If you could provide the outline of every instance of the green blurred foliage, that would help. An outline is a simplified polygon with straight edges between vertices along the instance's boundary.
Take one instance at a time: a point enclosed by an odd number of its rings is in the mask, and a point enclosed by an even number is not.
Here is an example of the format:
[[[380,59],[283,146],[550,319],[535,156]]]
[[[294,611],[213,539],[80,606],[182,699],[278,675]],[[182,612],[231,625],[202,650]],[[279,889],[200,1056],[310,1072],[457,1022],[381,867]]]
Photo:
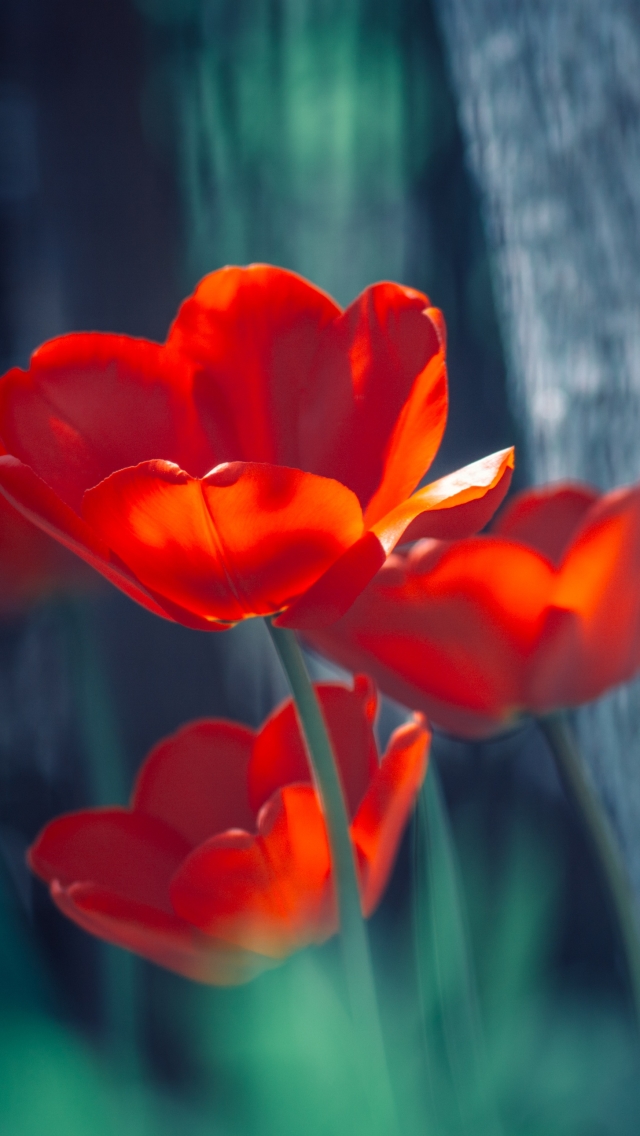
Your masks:
[[[227,263],[271,262],[301,273],[346,305],[367,285],[379,279],[397,280],[427,292],[445,313],[449,332],[451,395],[450,425],[434,475],[517,440],[517,433],[508,411],[501,344],[479,208],[466,173],[454,106],[430,4],[420,0],[203,0],[135,0],[147,20],[148,76],[141,103],[146,135],[177,177],[183,224],[183,286],[185,293],[206,273]]]
[[[425,1101],[438,1133],[454,1134],[582,1136],[616,1136],[637,1131],[640,1117],[638,1032],[615,1005],[566,996],[551,977],[549,965],[562,894],[562,865],[557,850],[544,834],[516,822],[496,872],[473,818],[468,816],[454,842],[438,783],[437,768],[433,762],[419,806],[415,830],[415,925],[426,1061]]]
[[[244,0],[201,0],[200,5],[167,4],[167,0],[137,0],[146,15],[156,19],[158,48],[145,100],[145,118],[152,137],[175,144],[187,219],[188,271],[193,280],[219,264],[266,260],[301,271],[346,303],[372,279],[404,279],[412,235],[411,188],[452,135],[453,107],[443,95],[432,47],[425,67],[425,40],[417,23],[411,36],[411,4],[394,5],[374,0]],[[165,23],[169,7],[183,22],[174,25],[169,42]]]
[[[541,835],[517,825],[498,872],[489,863],[474,823],[465,823],[454,838],[432,766],[414,823],[415,963],[397,947],[399,941],[411,942],[410,920],[400,928],[400,937],[378,938],[377,974],[403,1133],[415,1136],[633,1136],[640,1120],[637,1036],[618,1008],[589,999],[573,1000],[556,988],[547,967],[561,893],[561,866]],[[152,969],[163,1022],[156,1018],[154,1029],[167,1031],[191,1072],[171,1089],[153,1074],[143,1047],[135,1064],[122,1061],[121,1046],[131,1045],[130,1024],[111,1014],[108,1044],[90,1045],[66,1025],[19,913],[5,888],[0,913],[0,1131],[5,1136],[39,1136],[43,1132],[76,1136],[199,1136],[204,1132],[238,1136],[298,1136],[365,1136],[378,1131],[367,1110],[367,1086],[346,1010],[337,942],[301,954],[245,987],[223,990],[204,988]],[[142,971],[136,963],[138,987],[127,994],[139,1008]]]
[[[220,1109],[230,1131],[290,1136],[302,1132],[317,1136],[338,1132],[362,1133],[376,1131],[367,1110],[366,1095],[357,1061],[357,1049],[346,1009],[336,990],[335,974],[310,952],[293,958],[286,966],[243,991],[213,992],[201,1002],[199,1017],[204,1068],[216,1069],[211,1081],[213,1110]]]
[[[464,825],[454,838],[432,768],[415,821],[415,917],[416,967],[390,941],[378,951],[378,980],[403,1133],[442,1136],[632,1136],[640,1121],[637,1035],[618,1007],[593,1000],[571,998],[557,989],[548,969],[562,881],[560,861],[538,833],[514,826],[509,852],[497,873],[489,863],[473,823]],[[223,1132],[321,1136],[342,1132],[351,1136],[377,1131],[370,1118],[343,996],[336,943],[300,955],[245,988],[220,991],[188,988],[181,1029],[198,1064],[202,1103]],[[184,984],[173,983],[174,1013]]]

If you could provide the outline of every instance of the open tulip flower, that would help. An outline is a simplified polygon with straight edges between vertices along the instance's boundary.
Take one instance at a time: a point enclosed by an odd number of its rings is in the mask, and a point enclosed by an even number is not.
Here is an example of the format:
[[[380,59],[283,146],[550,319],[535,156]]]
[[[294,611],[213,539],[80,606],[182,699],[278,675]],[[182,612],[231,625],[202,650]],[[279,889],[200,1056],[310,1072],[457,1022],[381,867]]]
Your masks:
[[[393,555],[345,616],[332,626],[312,633],[314,646],[348,667],[367,670],[386,693],[411,707],[426,711],[433,721],[460,737],[483,737],[506,728],[523,712],[539,715],[585,702],[632,676],[640,666],[640,487],[622,489],[602,495],[584,484],[561,484],[522,492],[494,523],[492,533],[452,543],[422,541],[405,553]]]
[[[222,720],[193,721],[153,748],[139,774],[129,809],[105,808],[66,814],[47,825],[28,853],[32,869],[50,885],[52,897],[62,911],[88,931],[196,980],[220,984],[241,982],[307,944],[322,942],[338,929],[327,834],[318,795],[312,783],[294,705],[289,700],[273,713],[259,732]],[[421,716],[395,732],[380,763],[373,732],[377,696],[368,678],[357,676],[353,690],[338,684],[319,684],[316,688],[336,753],[350,815],[350,834],[357,857],[363,914],[369,915],[377,905],[389,876],[399,842],[426,769],[429,733]]]
[[[34,353],[28,371],[14,368],[0,382],[0,435],[9,454],[0,458],[0,490],[31,520],[73,550],[134,599],[156,613],[199,629],[221,629],[253,615],[279,615],[282,627],[314,626],[341,616],[399,541],[421,537],[458,538],[485,525],[507,490],[513,464],[512,450],[494,455],[413,492],[437,453],[448,410],[443,317],[421,293],[389,282],[371,286],[344,312],[324,293],[293,273],[261,264],[245,268],[226,268],[208,275],[181,308],[164,345],[107,333],[70,334],[50,341]]]

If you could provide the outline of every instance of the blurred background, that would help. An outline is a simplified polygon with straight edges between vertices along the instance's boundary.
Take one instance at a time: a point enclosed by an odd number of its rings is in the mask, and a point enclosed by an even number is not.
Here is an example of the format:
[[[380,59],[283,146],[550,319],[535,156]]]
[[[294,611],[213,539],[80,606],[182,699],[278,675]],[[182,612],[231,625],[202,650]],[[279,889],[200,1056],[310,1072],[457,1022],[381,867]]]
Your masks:
[[[0,363],[23,366],[42,340],[70,330],[111,330],[163,340],[179,303],[203,274],[226,263],[271,262],[303,273],[346,305],[372,280],[394,279],[427,292],[445,314],[449,331],[450,415],[436,476],[523,437],[510,408],[492,274],[477,195],[470,179],[438,25],[425,0],[39,0],[0,0]],[[93,940],[62,918],[24,864],[24,851],[44,822],[65,809],[126,800],[137,768],[153,743],[191,717],[222,714],[256,726],[287,691],[259,622],[223,635],[203,635],[162,622],[89,575],[51,596],[1,603],[0,646],[0,1131],[11,1136],[51,1133],[325,1133],[361,1131],[357,1101],[353,1101],[334,943],[238,990],[207,991]],[[531,725],[500,741],[471,746],[438,736],[433,745],[452,829],[427,840],[419,818],[405,839],[389,893],[373,921],[374,947],[383,979],[384,1010],[409,1114],[429,1117],[419,1132],[591,1135],[637,1133],[640,1113],[638,1042],[618,932],[580,820],[565,799],[544,743]],[[479,1058],[460,985],[472,984],[483,1039]],[[383,741],[400,712],[386,704],[379,725]],[[516,484],[527,484],[527,453],[520,447]],[[457,945],[457,969],[435,965]]]

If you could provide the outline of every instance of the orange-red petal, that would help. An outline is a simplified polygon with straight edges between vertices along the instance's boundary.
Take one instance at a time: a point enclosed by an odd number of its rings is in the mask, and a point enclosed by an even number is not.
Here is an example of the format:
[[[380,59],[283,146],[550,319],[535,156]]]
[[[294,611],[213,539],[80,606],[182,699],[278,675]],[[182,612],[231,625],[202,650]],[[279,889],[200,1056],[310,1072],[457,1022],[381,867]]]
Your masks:
[[[44,344],[33,354],[28,372],[16,368],[6,374],[0,385],[0,434],[8,451],[31,467],[65,503],[80,513],[83,492],[118,469],[156,458],[174,461],[199,477],[216,462],[197,420],[191,396],[191,371],[186,362],[171,356],[158,344],[125,336],[91,333],[65,335]]]
[[[373,684],[365,675],[355,677],[353,690],[339,684],[316,684],[315,687],[336,754],[350,815],[354,815],[378,766],[378,755],[373,729],[377,708],[377,699]],[[248,790],[251,807],[255,812],[280,788],[290,783],[311,781],[311,774],[296,712],[292,700],[288,701],[274,712],[257,735],[248,769]]]
[[[50,884],[52,897],[61,910],[87,931],[193,979],[220,984],[245,981],[270,964],[270,960],[238,950],[204,935],[174,914],[169,898],[169,880],[191,847],[179,833],[156,818],[119,809],[95,809],[64,815],[47,825],[29,851],[29,862],[34,871]]]
[[[369,287],[324,332],[314,363],[311,385],[323,398],[307,422],[303,458],[310,453],[312,471],[336,478],[355,492],[367,514],[367,526],[401,502],[414,489],[433,461],[446,426],[447,394],[443,321],[440,313],[430,307],[427,295],[386,281]]]
[[[566,482],[528,489],[516,494],[492,522],[491,530],[494,534],[520,542],[538,551],[554,564],[559,565],[566,549],[578,527],[598,498],[598,492],[587,484]]]
[[[29,863],[33,870],[48,883],[57,880],[64,888],[78,882],[91,882],[136,903],[143,903],[172,914],[168,891],[168,880],[190,850],[190,845],[179,833],[155,817],[118,808],[104,808],[65,814],[46,826],[29,850]]]
[[[113,556],[107,544],[27,466],[9,455],[1,455],[0,460],[0,491],[19,512],[43,532],[56,539],[63,546],[73,552],[127,595],[155,614],[199,629],[212,629],[211,625],[165,598],[161,598],[145,588],[127,568]]]
[[[289,466],[317,472],[308,461],[305,434],[322,427],[315,419],[316,402],[330,395],[309,386],[309,373],[322,330],[340,314],[340,308],[323,292],[294,273],[267,265],[258,264],[243,268],[230,266],[207,275],[182,305],[167,339],[168,351],[194,366],[194,395],[202,425],[208,435],[216,463],[241,460]]]
[[[387,554],[398,544],[428,537],[447,540],[458,539],[473,534],[485,525],[499,506],[508,490],[514,466],[514,448],[508,448],[477,461],[424,487],[379,520],[371,529],[380,541]]]
[[[474,734],[478,716],[489,721],[489,729],[522,704],[529,658],[542,628],[554,578],[552,566],[532,550],[497,538],[480,537],[448,546],[427,543],[422,557],[420,545],[409,558],[394,556],[338,623],[307,633],[312,643],[342,664],[369,672],[384,692],[413,708],[422,710],[440,724],[454,729],[451,718],[443,720],[442,704],[470,714]],[[466,732],[466,720],[458,732]]]
[[[278,791],[261,811],[258,836],[232,831],[213,838],[193,851],[175,874],[170,889],[173,906],[180,916],[206,933],[247,950],[277,958],[311,943],[324,941],[335,929],[336,919],[330,879],[330,858],[325,826],[316,793],[311,786],[291,785]]]
[[[416,308],[403,314],[404,321],[411,324],[407,328],[407,340],[413,339],[414,350],[419,346],[428,361],[418,373],[411,390],[383,450],[384,464],[380,483],[368,503],[365,514],[365,523],[368,528],[411,494],[431,465],[440,445],[446,424],[448,405],[448,396],[446,362],[446,334],[442,314],[438,309],[427,307],[420,313],[421,318],[432,325],[435,335],[416,320]],[[414,363],[414,368],[424,360],[420,359]]]
[[[540,658],[535,677],[535,686],[527,696],[534,709],[552,706],[573,705],[594,698],[606,689],[631,677],[640,665],[640,488],[613,491],[602,497],[590,510],[567,552],[550,597],[550,606],[572,614],[572,628],[565,631],[564,651],[547,652],[544,668]]]
[[[419,491],[380,520],[335,562],[316,583],[277,619],[278,626],[307,630],[319,629],[340,619],[382,567],[389,552],[399,543],[411,541],[426,536],[448,539],[466,536],[483,527],[501,503],[509,487],[514,463],[514,450],[510,449],[489,456],[435,482]]]
[[[273,614],[310,586],[362,533],[362,514],[355,495],[339,483],[291,469],[243,462],[220,467],[199,481],[167,463],[151,462],[117,473],[85,494],[83,509],[86,518],[146,586],[205,619],[236,621],[250,615]]]
[[[272,965],[272,960],[228,945],[203,934],[180,918],[157,908],[125,898],[109,890],[90,883],[78,883],[65,887],[54,879],[50,889],[53,900],[63,913],[86,931],[106,941],[130,950],[151,961],[195,981],[224,986],[245,982]]]
[[[201,720],[191,722],[157,744],[147,757],[138,775],[131,803],[131,809],[154,816],[167,823],[178,832],[194,847],[213,835],[230,828],[254,828],[255,812],[250,808],[247,791],[247,769],[255,738],[253,731],[235,723],[219,720]]]
[[[390,283],[380,283],[369,288],[344,312],[323,292],[292,272],[261,264],[244,268],[228,267],[208,275],[181,308],[167,341],[168,351],[194,364],[194,391],[200,417],[218,462],[240,460],[290,466],[340,481],[355,492],[364,508],[376,493],[375,518],[411,492],[433,460],[445,427],[447,404],[443,320],[422,293]]]
[[[369,916],[378,904],[389,878],[402,835],[427,768],[430,733],[423,718],[418,718],[394,731],[381,765],[375,774],[351,826],[352,839],[359,854],[362,904],[364,916]]]
[[[377,536],[371,532],[367,532],[346,551],[299,599],[295,600],[275,621],[279,627],[300,629],[320,627],[333,622],[343,615],[383,565],[386,557],[385,551]]]
[[[545,713],[592,699],[610,687],[631,677],[640,667],[640,488],[619,490],[597,499],[585,512],[584,503],[592,493],[587,487],[577,500],[555,502],[551,490],[547,495],[552,519],[583,513],[557,568],[541,550],[495,536],[465,540],[449,546],[426,540],[404,557],[395,554],[340,621],[307,634],[313,644],[344,665],[369,671],[385,692],[409,706],[425,710],[436,723],[463,736],[483,736],[505,727],[519,712]],[[537,502],[532,512],[533,535],[544,539],[543,505]],[[560,525],[551,525],[550,541],[560,547]]]

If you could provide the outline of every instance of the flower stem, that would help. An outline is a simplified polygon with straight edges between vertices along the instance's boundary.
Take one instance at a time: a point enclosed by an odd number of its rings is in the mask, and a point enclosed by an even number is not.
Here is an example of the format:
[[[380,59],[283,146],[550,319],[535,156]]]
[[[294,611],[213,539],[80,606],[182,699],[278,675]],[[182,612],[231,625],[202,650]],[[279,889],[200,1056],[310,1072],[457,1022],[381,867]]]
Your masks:
[[[266,620],[268,629],[292,691],[316,784],[322,801],[328,832],[339,917],[342,951],[352,1018],[358,1040],[366,1055],[366,1087],[374,1118],[380,1125],[380,1131],[392,1136],[398,1129],[378,1010],[366,925],[362,914],[354,849],[349,832],[349,821],[343,789],[330,737],[295,634]]]
[[[565,715],[558,713],[542,717],[538,721],[551,750],[566,790],[577,806],[589,833],[607,884],[617,918],[625,953],[637,1024],[640,1029],[640,942],[635,913],[635,900],[607,818],[595,798],[584,769],[575,737]]]

